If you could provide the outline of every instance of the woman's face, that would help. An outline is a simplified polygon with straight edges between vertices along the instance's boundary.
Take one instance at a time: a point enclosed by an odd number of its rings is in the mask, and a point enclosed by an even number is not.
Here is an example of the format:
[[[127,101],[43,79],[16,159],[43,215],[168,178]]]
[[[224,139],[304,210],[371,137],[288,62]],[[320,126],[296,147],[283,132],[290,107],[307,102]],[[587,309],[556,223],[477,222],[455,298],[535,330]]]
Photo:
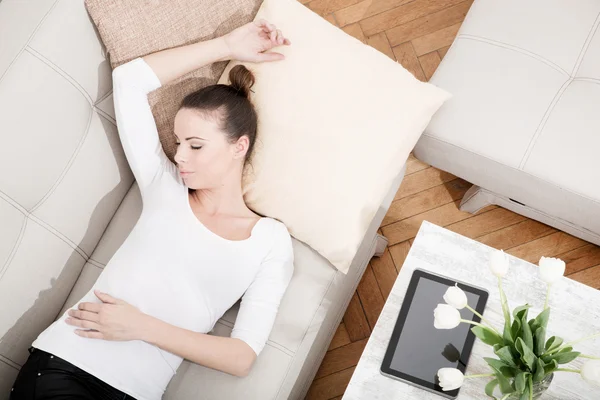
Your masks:
[[[174,125],[174,131],[178,145],[175,160],[179,169],[180,175],[187,186],[192,189],[213,189],[223,186],[228,176],[234,173],[240,175],[248,145],[248,140],[246,136],[242,136],[236,143],[230,143],[225,135],[218,126],[217,118],[218,114],[205,114],[195,110],[182,108],[176,115]]]

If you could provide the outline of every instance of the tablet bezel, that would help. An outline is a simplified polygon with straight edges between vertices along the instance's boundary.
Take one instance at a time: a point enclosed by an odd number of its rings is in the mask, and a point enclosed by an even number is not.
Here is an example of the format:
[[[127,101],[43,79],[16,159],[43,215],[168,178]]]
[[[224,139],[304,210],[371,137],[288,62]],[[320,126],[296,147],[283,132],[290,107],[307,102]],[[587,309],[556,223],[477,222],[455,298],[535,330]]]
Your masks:
[[[398,379],[419,387],[425,390],[436,393],[445,397],[454,398],[458,396],[460,388],[450,391],[442,391],[440,387],[434,383],[429,382],[405,373],[395,370],[390,367],[396,347],[414,297],[419,279],[429,279],[450,286],[457,284],[463,291],[472,293],[479,296],[478,304],[474,308],[478,313],[483,314],[489,295],[487,290],[459,281],[427,271],[420,269],[415,269],[412,275],[398,316],[380,368],[381,373],[387,376]],[[464,373],[476,338],[474,334],[469,329],[457,368]],[[480,317],[474,316],[473,321],[477,322],[481,321]],[[431,322],[433,328],[433,310],[431,310]]]

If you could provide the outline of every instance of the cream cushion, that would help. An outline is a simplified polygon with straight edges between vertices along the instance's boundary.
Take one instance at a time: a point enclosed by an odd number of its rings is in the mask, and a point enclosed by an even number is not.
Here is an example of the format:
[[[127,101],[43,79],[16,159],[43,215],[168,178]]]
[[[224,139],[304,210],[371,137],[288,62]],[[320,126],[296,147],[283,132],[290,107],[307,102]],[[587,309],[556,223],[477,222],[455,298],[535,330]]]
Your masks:
[[[450,95],[437,87],[419,81],[398,63],[343,32],[295,0],[265,0],[254,19],[263,18],[276,25],[291,42],[291,46],[280,46],[272,50],[286,55],[286,60],[266,63],[243,63],[255,74],[256,82],[251,95],[259,116],[258,138],[253,158],[246,171],[244,179],[244,195],[248,206],[259,213],[276,218],[285,223],[292,235],[310,246],[325,257],[340,271],[346,272],[380,204],[432,116]],[[231,61],[218,82],[227,83],[229,69],[240,62]]]

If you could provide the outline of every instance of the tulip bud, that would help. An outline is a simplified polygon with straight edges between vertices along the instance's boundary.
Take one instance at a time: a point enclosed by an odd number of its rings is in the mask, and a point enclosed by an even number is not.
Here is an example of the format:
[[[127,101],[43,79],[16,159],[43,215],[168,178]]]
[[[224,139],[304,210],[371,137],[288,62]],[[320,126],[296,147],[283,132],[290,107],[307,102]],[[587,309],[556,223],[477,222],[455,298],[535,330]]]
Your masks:
[[[600,386],[600,360],[590,360],[583,364],[581,371],[581,375],[583,379],[589,383]]]
[[[434,311],[434,327],[437,329],[452,329],[456,327],[460,324],[461,320],[461,316],[459,311],[455,308],[449,305],[445,304],[439,304]]]
[[[468,304],[468,300],[465,292],[456,285],[453,287],[449,287],[446,292],[443,298],[446,303],[459,310],[464,308]]]
[[[439,380],[439,384],[443,391],[449,391],[454,390],[461,387],[464,382],[464,374],[459,370],[455,368],[442,368],[438,370],[437,376]]]
[[[552,284],[558,281],[564,274],[566,266],[564,261],[557,258],[553,258],[541,257],[539,264],[541,279],[548,284]]]
[[[509,260],[506,254],[501,250],[499,251],[493,251],[490,258],[490,268],[493,274],[499,278],[503,278],[507,274],[509,266]]]

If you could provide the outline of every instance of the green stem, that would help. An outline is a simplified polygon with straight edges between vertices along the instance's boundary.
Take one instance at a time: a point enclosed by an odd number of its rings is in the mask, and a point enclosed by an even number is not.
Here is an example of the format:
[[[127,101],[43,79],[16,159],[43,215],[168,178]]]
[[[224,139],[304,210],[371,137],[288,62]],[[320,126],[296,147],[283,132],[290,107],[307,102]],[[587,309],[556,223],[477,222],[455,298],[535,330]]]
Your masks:
[[[562,349],[587,340],[593,339],[597,337],[600,337],[600,333],[599,333],[592,335],[582,338],[578,340],[566,343],[559,347],[559,348],[555,350],[558,351]]]
[[[593,356],[589,355],[581,354],[577,357],[585,358],[589,359],[600,360],[600,357]]]
[[[490,322],[485,319],[482,315],[472,308],[471,308],[467,303],[466,308],[470,311],[475,315],[479,317],[484,322],[489,325],[490,328],[500,336],[502,336],[493,326]]]
[[[546,298],[544,306],[544,310],[548,308],[549,295],[551,286],[549,283],[547,286]]]
[[[493,377],[496,375],[494,374],[480,374],[476,375],[465,375],[464,377],[465,379],[470,378],[474,378],[489,377]]]
[[[574,373],[581,373],[581,370],[570,369],[566,368],[560,368],[553,371],[571,372]]]
[[[509,394],[504,395],[501,400],[505,400],[509,398],[508,397],[512,394],[509,393]]]
[[[489,329],[488,327],[480,323],[474,321],[462,319],[460,321],[464,323],[466,323],[474,325],[479,326],[485,329]]]
[[[498,284],[501,300],[503,312],[505,320],[509,325],[509,327],[511,323],[510,310],[509,312],[508,302],[503,290],[502,283],[502,281],[500,277],[498,277]]]
[[[533,388],[532,375],[530,374],[528,378],[529,386],[529,400],[533,400]]]

